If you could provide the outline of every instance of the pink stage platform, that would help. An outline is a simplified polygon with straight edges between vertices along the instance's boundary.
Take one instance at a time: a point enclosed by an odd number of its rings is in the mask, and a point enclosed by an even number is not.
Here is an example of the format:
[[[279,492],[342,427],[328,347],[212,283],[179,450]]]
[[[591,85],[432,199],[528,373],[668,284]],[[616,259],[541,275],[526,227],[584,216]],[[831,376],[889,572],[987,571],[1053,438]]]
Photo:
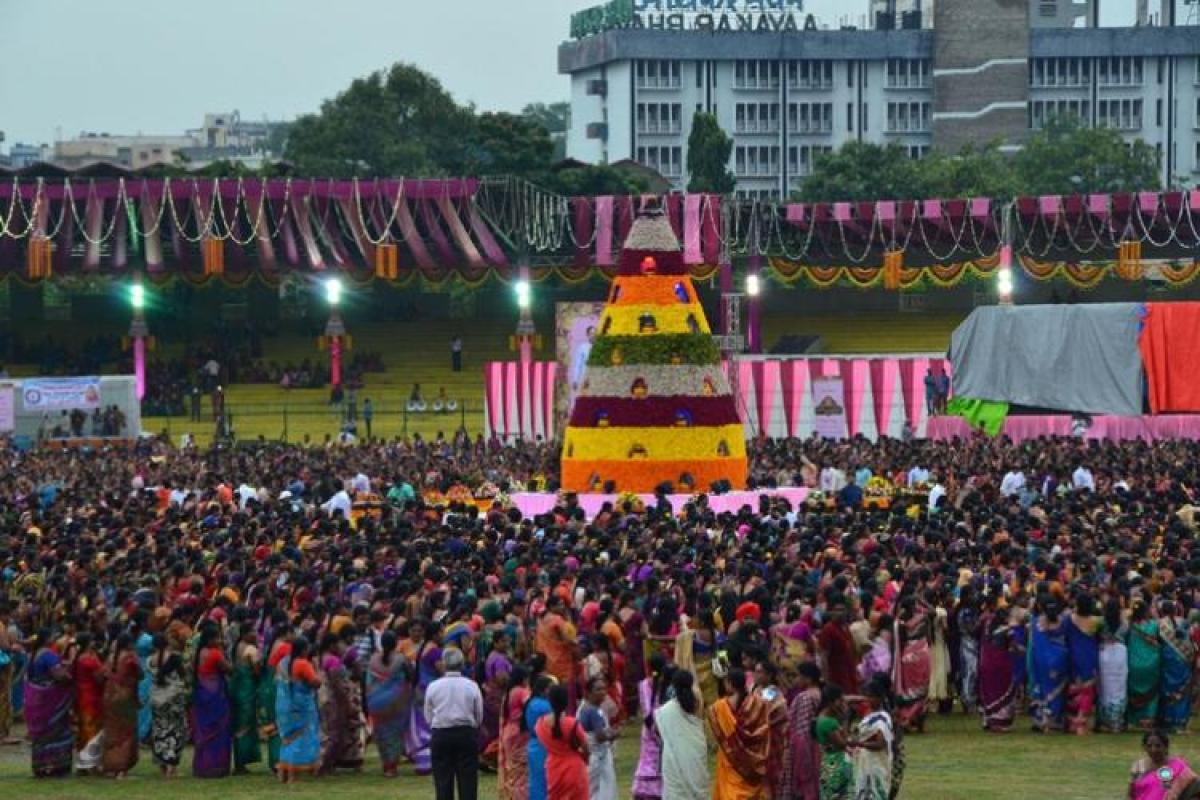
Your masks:
[[[809,493],[808,488],[783,488],[770,490],[732,492],[724,495],[708,495],[709,506],[718,513],[727,511],[736,513],[744,504],[757,509],[760,495],[787,498],[793,508],[800,506]],[[526,518],[549,512],[556,506],[556,495],[547,493],[514,493],[510,499]],[[589,520],[598,513],[605,502],[619,503],[619,494],[579,494],[579,502]],[[668,495],[673,508],[678,511],[693,498],[692,494]],[[653,494],[642,494],[641,499],[648,505],[656,502]]]
[[[1152,441],[1167,439],[1200,439],[1200,415],[1161,415],[1135,417],[1097,416],[1092,419],[1092,424],[1082,436],[1087,439],[1121,441],[1137,439]],[[1071,416],[1054,415],[1050,416],[1016,416],[1007,418],[1002,433],[1017,442],[1045,436],[1069,436],[1073,433]],[[965,420],[959,417],[942,416],[929,419],[926,438],[943,441],[956,437],[966,438],[972,434]]]

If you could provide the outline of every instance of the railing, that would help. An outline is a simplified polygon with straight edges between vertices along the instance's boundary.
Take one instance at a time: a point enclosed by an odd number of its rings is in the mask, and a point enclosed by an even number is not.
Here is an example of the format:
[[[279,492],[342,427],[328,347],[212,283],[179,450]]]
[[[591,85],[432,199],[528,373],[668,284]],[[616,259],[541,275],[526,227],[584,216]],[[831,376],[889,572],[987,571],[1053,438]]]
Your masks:
[[[682,125],[680,121],[674,122],[639,122],[637,126],[637,131],[639,135],[680,135],[682,130]]]
[[[639,89],[653,89],[657,90],[664,89],[681,89],[682,81],[681,77],[663,76],[658,77],[640,77],[636,79],[636,87]]]
[[[735,133],[740,134],[777,134],[780,130],[780,125],[777,119],[774,121],[738,121],[735,125]]]
[[[423,405],[407,402],[373,403],[369,423],[362,402],[336,404],[306,400],[263,403],[225,401],[223,424],[207,401],[200,408],[169,415],[154,414],[155,409],[148,407],[143,411],[143,426],[149,434],[165,433],[176,443],[185,433],[199,437],[224,436],[238,440],[264,439],[271,441],[320,443],[326,440],[335,441],[349,428],[359,442],[369,439],[383,440],[419,433],[427,439],[441,431],[448,437],[463,428],[472,436],[484,432],[480,406],[455,398],[440,399],[423,399]]]

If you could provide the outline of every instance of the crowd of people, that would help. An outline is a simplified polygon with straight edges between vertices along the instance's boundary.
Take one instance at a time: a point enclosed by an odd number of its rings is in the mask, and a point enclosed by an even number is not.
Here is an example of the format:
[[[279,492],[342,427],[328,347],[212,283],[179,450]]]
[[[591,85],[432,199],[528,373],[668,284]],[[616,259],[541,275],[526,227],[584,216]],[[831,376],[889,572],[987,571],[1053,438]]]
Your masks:
[[[284,781],[362,768],[368,745],[377,749],[384,774],[435,772],[440,800],[452,772],[464,796],[473,797],[475,764],[498,772],[499,796],[508,800],[611,800],[618,795],[613,748],[638,749],[630,795],[639,800],[819,800],[895,798],[905,773],[905,742],[950,713],[974,714],[987,732],[1008,732],[1023,712],[1041,733],[1143,730],[1147,755],[1133,766],[1131,798],[1173,797],[1196,779],[1184,761],[1168,754],[1166,737],[1190,724],[1200,635],[1194,491],[1200,446],[1196,442],[1102,443],[1070,438],[1015,444],[1003,440],[754,442],[750,449],[756,485],[808,485],[822,501],[797,507],[765,493],[735,513],[715,513],[703,494],[682,506],[622,500],[588,520],[575,497],[562,493],[553,511],[530,519],[504,504],[504,493],[519,485],[555,481],[557,454],[553,444],[506,446],[460,435],[450,439],[311,448],[280,445],[176,451],[160,440],[142,442],[131,452],[0,451],[0,597],[0,740],[12,736],[8,698],[18,697],[38,777],[95,771],[121,777],[147,752],[166,776],[174,775],[189,744],[197,778],[270,768]],[[483,702],[459,715],[430,700],[439,681],[464,679],[478,686]],[[428,493],[489,482],[499,489],[495,502],[424,501]],[[473,730],[471,754],[451,759],[439,717]],[[897,490],[884,508],[847,489],[875,484],[880,477]],[[352,514],[354,501],[366,496],[382,500],[369,515]]]

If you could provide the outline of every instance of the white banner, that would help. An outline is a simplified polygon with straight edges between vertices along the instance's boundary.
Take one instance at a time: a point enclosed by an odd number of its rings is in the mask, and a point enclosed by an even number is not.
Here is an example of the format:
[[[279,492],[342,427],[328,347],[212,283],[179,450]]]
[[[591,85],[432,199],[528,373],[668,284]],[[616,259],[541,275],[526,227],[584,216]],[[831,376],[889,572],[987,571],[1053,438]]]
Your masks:
[[[0,433],[12,433],[15,429],[15,402],[14,396],[15,386],[10,383],[0,384]]]
[[[73,377],[71,378],[50,378],[28,379],[22,381],[22,392],[23,408],[28,411],[70,410],[74,409],[89,410],[99,408],[101,396],[100,391],[100,379],[96,377]]]

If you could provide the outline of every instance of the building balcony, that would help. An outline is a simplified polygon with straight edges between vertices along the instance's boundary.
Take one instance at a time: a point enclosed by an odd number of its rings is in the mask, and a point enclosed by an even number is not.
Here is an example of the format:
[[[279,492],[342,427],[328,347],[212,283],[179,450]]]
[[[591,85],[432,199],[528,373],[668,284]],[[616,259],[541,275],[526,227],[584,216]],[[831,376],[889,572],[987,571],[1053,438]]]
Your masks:
[[[735,124],[735,134],[743,135],[752,134],[778,134],[780,131],[780,126],[778,121],[770,122],[750,122],[740,121]]]
[[[636,130],[639,135],[664,135],[677,136],[682,133],[682,126],[680,122],[670,122],[666,123],[656,122],[638,122]]]
[[[642,90],[677,90],[681,88],[682,84],[681,78],[677,77],[645,77],[636,79],[636,88]]]

